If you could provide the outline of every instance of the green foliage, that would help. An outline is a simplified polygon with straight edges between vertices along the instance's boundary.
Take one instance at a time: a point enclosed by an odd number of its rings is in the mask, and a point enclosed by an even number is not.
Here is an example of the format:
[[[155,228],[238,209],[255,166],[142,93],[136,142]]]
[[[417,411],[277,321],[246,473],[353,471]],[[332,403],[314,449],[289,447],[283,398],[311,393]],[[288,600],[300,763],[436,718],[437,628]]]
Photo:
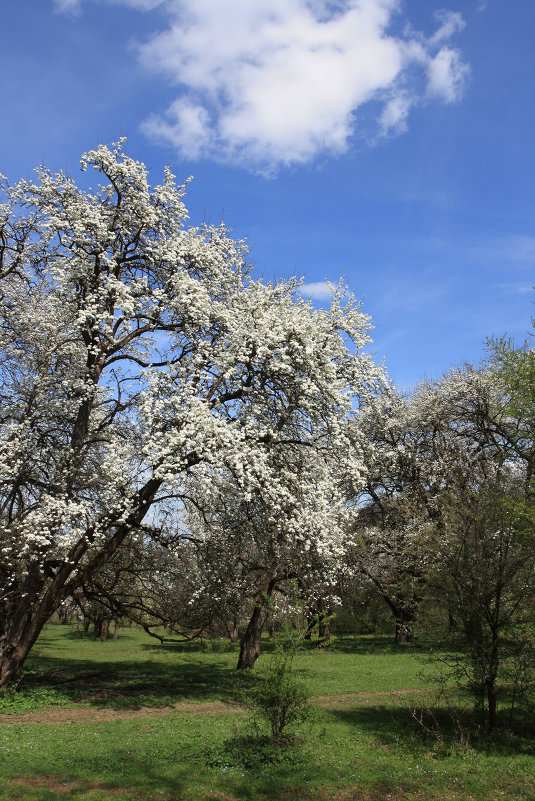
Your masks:
[[[276,746],[282,746],[291,743],[294,737],[289,731],[292,727],[305,721],[309,718],[312,711],[310,700],[310,688],[295,674],[294,663],[295,651],[280,648],[272,655],[270,664],[264,675],[260,676],[249,694],[248,703],[254,714],[268,724],[271,743]]]
[[[498,421],[498,440],[505,460],[521,463],[524,473],[524,490],[523,497],[517,497],[508,507],[511,516],[523,520],[526,532],[533,534],[535,522],[534,504],[535,498],[535,350],[532,340],[527,340],[520,346],[516,346],[511,338],[503,337],[498,339],[491,339],[487,341],[489,367],[493,374],[495,383],[500,393],[501,400],[493,412]],[[535,330],[535,318],[532,323]]]
[[[488,340],[487,345],[490,367],[494,372],[496,383],[503,392],[504,403],[501,409],[503,430],[505,441],[509,454],[527,460],[532,466],[535,458],[535,351],[529,339],[520,346],[516,346],[513,340],[507,337]]]

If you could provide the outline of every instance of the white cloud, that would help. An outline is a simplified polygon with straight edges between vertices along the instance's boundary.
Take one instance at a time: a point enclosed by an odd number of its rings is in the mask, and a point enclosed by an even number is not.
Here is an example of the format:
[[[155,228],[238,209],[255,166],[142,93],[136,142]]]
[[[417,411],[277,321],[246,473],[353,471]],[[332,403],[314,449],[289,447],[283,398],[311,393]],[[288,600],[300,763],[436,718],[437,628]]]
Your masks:
[[[210,122],[207,110],[202,106],[196,104],[186,97],[179,97],[168,109],[165,118],[156,115],[152,115],[142,123],[142,130],[150,137],[157,141],[173,144],[182,157],[197,158],[210,142],[211,137]]]
[[[407,93],[403,94],[401,93],[390,99],[386,104],[380,118],[381,133],[385,135],[404,132],[408,128],[407,121],[408,115],[413,102]]]
[[[428,64],[428,75],[427,92],[430,97],[437,97],[448,103],[456,102],[462,96],[469,71],[468,66],[463,63],[458,52],[448,47],[443,47]]]
[[[427,80],[427,96],[451,102],[460,98],[468,70],[457,51],[444,43],[465,24],[459,14],[445,11],[438,15],[439,30],[429,39],[411,31],[402,39],[387,33],[399,6],[398,0],[276,0],[262,3],[249,0],[195,0],[174,0],[168,8],[173,11],[168,29],[151,37],[139,50],[141,61],[149,68],[167,75],[179,88],[179,96],[162,114],[152,115],[143,125],[144,132],[175,147],[183,158],[206,156],[243,163],[260,170],[309,161],[322,152],[340,153],[346,150],[357,126],[360,108],[370,100],[378,101],[377,126],[382,135],[405,131],[410,108],[423,100],[413,82],[415,64]]]
[[[330,284],[324,280],[320,282],[303,283],[299,288],[299,294],[305,297],[317,300],[323,300],[332,299],[333,295],[333,290]]]
[[[402,0],[187,0],[92,0],[105,4],[117,3],[146,12],[163,5],[168,14],[168,27],[150,37],[138,49],[140,60],[149,69],[166,76],[177,88],[175,98],[166,109],[156,110],[141,124],[146,135],[174,147],[183,158],[209,157],[268,172],[282,165],[304,163],[324,153],[343,153],[358,130],[365,105],[374,118],[377,135],[366,126],[370,140],[406,130],[411,107],[434,98],[449,103],[460,99],[468,71],[458,50],[449,45],[450,38],[465,26],[459,13],[442,11],[436,15],[437,31],[428,38],[406,26],[402,36],[391,33],[393,22],[404,22],[398,18]],[[83,0],[54,0],[58,10],[75,10]]]
[[[441,23],[435,34],[431,37],[430,41],[435,44],[446,40],[465,27],[465,23],[461,15],[457,12],[453,12],[446,10],[440,10],[435,14],[435,18]]]

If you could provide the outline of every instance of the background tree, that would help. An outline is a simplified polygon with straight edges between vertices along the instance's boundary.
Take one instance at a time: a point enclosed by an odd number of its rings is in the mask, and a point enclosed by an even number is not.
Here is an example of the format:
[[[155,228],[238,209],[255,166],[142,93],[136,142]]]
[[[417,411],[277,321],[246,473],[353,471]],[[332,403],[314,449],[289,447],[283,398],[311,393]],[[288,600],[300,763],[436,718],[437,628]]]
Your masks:
[[[344,484],[348,499],[353,508],[352,531],[347,551],[346,570],[365,577],[375,588],[391,611],[395,621],[395,642],[411,640],[414,625],[424,593],[427,572],[432,554],[433,540],[440,525],[440,497],[453,460],[440,436],[440,419],[430,385],[422,384],[412,396],[404,397],[391,386],[371,401],[357,421],[358,429],[366,433],[368,443],[365,452],[366,473],[364,483],[353,484],[351,475],[347,475]]]
[[[270,456],[284,494],[276,508],[271,497],[271,488],[263,488],[246,499],[234,489],[233,483],[222,475],[214,476],[210,489],[200,496],[192,510],[189,526],[202,546],[202,581],[196,596],[196,604],[205,597],[223,609],[228,609],[247,598],[252,606],[249,619],[242,636],[238,668],[252,668],[260,652],[260,638],[270,612],[272,595],[295,579],[301,587],[314,587],[307,599],[321,599],[317,591],[336,571],[339,559],[343,553],[345,530],[343,525],[344,503],[337,487],[337,470],[344,456],[332,445],[314,448],[308,435],[300,441],[294,430],[291,448],[289,440],[284,449],[274,447]]]

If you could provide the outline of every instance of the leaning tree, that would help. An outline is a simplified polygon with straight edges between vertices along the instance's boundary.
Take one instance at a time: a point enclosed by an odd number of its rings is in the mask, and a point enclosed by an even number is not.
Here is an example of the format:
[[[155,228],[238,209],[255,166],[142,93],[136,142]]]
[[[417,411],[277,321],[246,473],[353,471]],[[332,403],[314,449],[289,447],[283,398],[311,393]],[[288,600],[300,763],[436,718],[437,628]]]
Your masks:
[[[366,395],[381,375],[365,351],[370,322],[357,303],[336,293],[330,309],[317,311],[299,297],[297,280],[266,284],[254,278],[246,259],[245,244],[231,239],[223,226],[188,227],[183,188],[167,170],[162,185],[149,187],[146,166],[124,155],[121,143],[110,148],[101,146],[82,157],[82,170],[94,169],[101,182],[95,191],[79,185],[69,176],[39,168],[34,180],[23,180],[13,186],[3,179],[0,217],[0,687],[14,681],[43,626],[63,601],[89,582],[134,532],[148,540],[166,537],[159,510],[171,502],[188,504],[188,476],[210,483],[215,470],[225,470],[245,498],[262,489],[276,512],[287,492],[270,454],[274,447],[294,446],[296,429],[310,448],[318,441],[343,441],[343,420],[350,411],[353,395]]]

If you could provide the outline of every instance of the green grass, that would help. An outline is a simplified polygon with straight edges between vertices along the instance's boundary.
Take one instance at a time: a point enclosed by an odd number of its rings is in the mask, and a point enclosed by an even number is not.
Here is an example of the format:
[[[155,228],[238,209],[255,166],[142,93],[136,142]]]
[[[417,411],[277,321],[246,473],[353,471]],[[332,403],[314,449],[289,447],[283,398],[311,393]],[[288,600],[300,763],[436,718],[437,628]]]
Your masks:
[[[116,643],[112,639],[103,642],[66,626],[52,625],[45,629],[26,664],[25,674],[16,694],[0,700],[0,712],[19,712],[55,705],[67,706],[81,703],[95,707],[138,708],[145,706],[165,706],[176,702],[235,701],[255,677],[235,671],[239,648],[222,639],[209,641],[162,645],[138,629],[124,629]],[[296,655],[296,667],[306,678],[313,695],[336,695],[345,693],[399,690],[422,687],[422,652],[415,646],[394,646],[387,637],[358,636],[338,639],[332,650],[312,648]],[[272,642],[265,640],[258,667],[274,647]]]
[[[145,801],[270,800],[377,801],[390,797],[398,801],[499,801],[532,801],[535,796],[535,750],[530,736],[503,731],[491,738],[476,737],[460,742],[444,723],[444,738],[425,736],[410,714],[415,701],[406,696],[372,698],[340,698],[336,706],[319,708],[316,719],[301,733],[301,739],[273,762],[273,754],[253,751],[243,738],[253,731],[246,715],[233,711],[223,714],[178,714],[105,721],[0,726],[0,801],[58,801],[71,798],[83,801]],[[122,631],[118,643],[96,641],[62,626],[49,626],[38,642],[17,697],[3,699],[3,711],[27,711],[56,706],[125,709],[187,701],[193,703],[239,700],[256,675],[236,675],[237,650],[224,641],[180,646],[161,646],[136,629]],[[331,650],[306,652],[296,657],[296,667],[307,679],[315,696],[421,688],[426,683],[421,674],[423,653],[416,647],[394,646],[384,638],[353,637],[336,640]]]

